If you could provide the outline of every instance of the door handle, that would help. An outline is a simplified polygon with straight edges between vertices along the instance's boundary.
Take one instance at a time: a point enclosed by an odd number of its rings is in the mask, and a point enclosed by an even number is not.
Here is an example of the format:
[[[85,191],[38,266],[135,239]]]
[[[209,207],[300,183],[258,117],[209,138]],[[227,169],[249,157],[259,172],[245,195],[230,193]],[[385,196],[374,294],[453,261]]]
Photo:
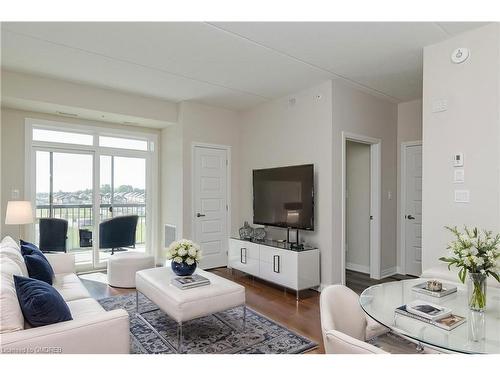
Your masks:
[[[407,215],[407,219],[409,220],[413,220],[416,218],[410,214],[411,215]]]
[[[199,218],[200,217],[205,217],[206,215],[205,214],[197,213],[197,215],[195,215]]]
[[[274,255],[273,258],[273,271],[276,273],[280,273],[280,256],[278,255]]]
[[[245,264],[247,263],[247,257],[246,250],[248,249],[244,248],[240,248],[240,263]]]

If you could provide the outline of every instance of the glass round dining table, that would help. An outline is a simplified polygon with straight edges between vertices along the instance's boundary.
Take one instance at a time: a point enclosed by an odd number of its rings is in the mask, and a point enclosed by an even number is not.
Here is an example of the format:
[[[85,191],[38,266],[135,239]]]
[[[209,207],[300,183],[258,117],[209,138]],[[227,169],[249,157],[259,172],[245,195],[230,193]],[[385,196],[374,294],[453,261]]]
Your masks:
[[[457,283],[458,292],[439,298],[412,291],[412,287],[428,279],[412,279],[386,283],[372,286],[363,291],[359,299],[361,307],[369,316],[395,333],[426,346],[447,352],[500,354],[500,288],[487,288],[487,310],[483,313],[471,312],[468,307],[467,300],[467,290],[465,286]],[[425,322],[395,313],[395,309],[410,302],[417,300],[427,301],[441,306],[451,308],[453,314],[467,318],[465,323],[449,331]]]

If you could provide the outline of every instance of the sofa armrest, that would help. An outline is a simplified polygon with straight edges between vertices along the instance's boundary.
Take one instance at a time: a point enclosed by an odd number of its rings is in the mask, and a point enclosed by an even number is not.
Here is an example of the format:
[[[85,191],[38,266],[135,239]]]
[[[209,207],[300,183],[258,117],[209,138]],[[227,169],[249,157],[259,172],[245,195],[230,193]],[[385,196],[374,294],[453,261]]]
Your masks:
[[[19,331],[0,334],[0,353],[59,353],[66,354],[70,353],[99,354],[129,354],[130,348],[129,315],[125,310],[119,309],[89,315],[73,320],[40,327],[32,328]]]
[[[75,257],[73,254],[63,253],[54,254],[50,253],[44,253],[45,256],[49,262],[53,269],[55,274],[68,273],[75,273]]]

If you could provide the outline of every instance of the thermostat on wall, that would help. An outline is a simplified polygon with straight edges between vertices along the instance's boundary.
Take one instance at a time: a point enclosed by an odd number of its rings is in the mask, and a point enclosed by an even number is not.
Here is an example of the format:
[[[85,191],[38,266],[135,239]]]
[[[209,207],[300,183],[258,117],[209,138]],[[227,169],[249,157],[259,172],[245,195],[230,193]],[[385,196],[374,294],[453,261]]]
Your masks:
[[[453,155],[453,166],[456,167],[463,167],[464,163],[464,157],[463,153],[457,153]]]
[[[451,55],[451,61],[456,64],[458,64],[462,63],[466,61],[470,55],[469,49],[465,48],[456,48]]]

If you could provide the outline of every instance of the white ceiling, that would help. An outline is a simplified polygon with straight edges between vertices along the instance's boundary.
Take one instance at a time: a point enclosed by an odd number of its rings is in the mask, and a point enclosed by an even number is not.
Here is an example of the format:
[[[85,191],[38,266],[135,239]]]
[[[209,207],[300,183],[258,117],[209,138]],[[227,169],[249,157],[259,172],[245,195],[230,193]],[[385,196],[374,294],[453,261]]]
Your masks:
[[[464,31],[481,26],[485,23],[415,23],[346,23],[256,22],[234,23],[46,23],[2,23],[2,67],[9,70],[25,72],[95,85],[174,101],[193,100],[233,109],[246,109],[273,98],[280,97],[331,78],[343,78],[395,102],[407,101],[421,96],[422,48]]]

